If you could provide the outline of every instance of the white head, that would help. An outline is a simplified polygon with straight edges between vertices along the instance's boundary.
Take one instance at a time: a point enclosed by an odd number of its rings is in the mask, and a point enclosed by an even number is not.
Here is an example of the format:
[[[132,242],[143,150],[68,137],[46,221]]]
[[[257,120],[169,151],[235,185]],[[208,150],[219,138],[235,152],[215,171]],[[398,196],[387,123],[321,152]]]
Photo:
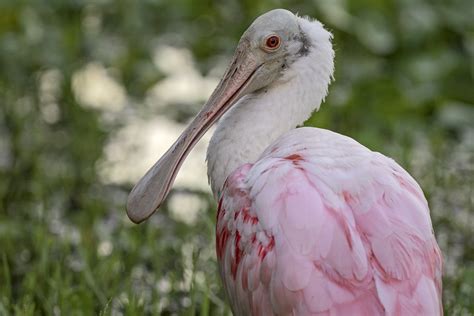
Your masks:
[[[300,69],[295,72],[294,64],[299,61],[304,64],[318,64],[326,70],[321,74],[327,82],[325,87],[326,90],[333,73],[333,60],[334,54],[331,43],[332,34],[325,30],[320,22],[299,17],[288,10],[280,9],[275,9],[258,17],[243,34],[238,44],[234,57],[225,74],[210,100],[219,92],[221,85],[231,83],[240,87],[239,96],[233,104],[241,97],[290,80]],[[318,51],[317,59],[305,60],[313,51]]]
[[[135,186],[129,196],[127,207],[127,213],[131,220],[138,223],[149,217],[160,205],[167,195],[178,171],[188,152],[214,122],[246,95],[262,93],[267,90],[275,90],[298,78],[306,90],[300,91],[308,100],[303,102],[305,107],[310,106],[310,112],[318,107],[325,95],[333,73],[333,52],[331,42],[331,36],[318,21],[311,21],[301,18],[286,10],[276,9],[259,16],[246,31],[240,40],[233,58],[222,79],[206,104],[193,121],[174,144]],[[301,77],[300,73],[308,72],[310,70],[309,76]],[[287,105],[298,107],[299,103],[292,103]],[[312,87],[313,78],[318,86]],[[301,82],[302,78],[310,82]],[[313,101],[312,97],[320,98]],[[308,110],[304,109],[305,117]]]

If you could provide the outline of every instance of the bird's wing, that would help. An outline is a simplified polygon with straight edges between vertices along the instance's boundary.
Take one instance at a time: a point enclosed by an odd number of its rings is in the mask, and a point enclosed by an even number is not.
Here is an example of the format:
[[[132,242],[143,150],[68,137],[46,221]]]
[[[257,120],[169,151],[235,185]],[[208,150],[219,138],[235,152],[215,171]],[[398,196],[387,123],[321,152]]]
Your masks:
[[[302,128],[289,133],[267,149],[258,162],[240,167],[227,179],[219,205],[217,224],[217,254],[225,287],[236,315],[373,315],[441,315],[441,255],[433,234],[427,203],[420,188],[410,175],[392,160],[380,154],[372,152],[351,139],[325,130]]]

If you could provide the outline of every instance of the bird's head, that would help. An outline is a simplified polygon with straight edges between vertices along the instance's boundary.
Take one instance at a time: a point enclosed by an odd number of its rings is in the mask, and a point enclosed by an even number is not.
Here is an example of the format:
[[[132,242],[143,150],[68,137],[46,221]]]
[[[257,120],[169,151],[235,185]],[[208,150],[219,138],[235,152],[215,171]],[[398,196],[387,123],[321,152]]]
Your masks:
[[[239,42],[233,58],[220,84],[215,92],[219,92],[221,87],[227,87],[227,83],[232,83],[233,88],[237,88],[240,96],[248,94],[276,83],[290,80],[295,71],[292,67],[294,63],[305,59],[312,50],[318,49],[323,53],[318,56],[327,58],[308,60],[309,63],[322,63],[331,68],[329,75],[332,76],[333,54],[331,42],[332,34],[326,31],[320,22],[299,17],[288,10],[280,9],[275,9],[258,17],[243,34]]]
[[[166,197],[177,173],[187,154],[212,124],[216,121],[240,99],[244,96],[289,80],[310,63],[320,64],[328,71],[323,71],[327,88],[333,70],[333,52],[331,44],[331,34],[323,28],[321,23],[297,16],[288,10],[276,9],[259,16],[250,26],[241,37],[231,62],[215,90],[203,108],[175,143],[155,164],[135,186],[129,196],[127,207],[127,213],[132,221],[138,223],[148,218],[160,205]],[[314,49],[318,54],[310,54]],[[300,62],[306,58],[306,64]],[[312,55],[312,59],[307,60]]]

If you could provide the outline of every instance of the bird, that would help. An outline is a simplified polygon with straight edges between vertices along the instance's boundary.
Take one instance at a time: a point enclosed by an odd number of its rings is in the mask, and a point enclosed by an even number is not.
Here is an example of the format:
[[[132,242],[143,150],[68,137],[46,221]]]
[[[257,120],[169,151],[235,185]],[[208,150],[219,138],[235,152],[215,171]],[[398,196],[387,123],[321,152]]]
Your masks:
[[[218,205],[216,217],[216,253],[219,271],[232,312],[239,315],[442,315],[442,256],[434,235],[428,203],[420,186],[403,168],[392,159],[371,150],[349,137],[321,128],[300,126],[323,102],[333,79],[335,54],[332,44],[332,34],[316,19],[300,16],[284,9],[275,9],[258,16],[241,37],[231,61],[221,80],[205,105],[177,140],[134,186],[127,200],[127,214],[133,222],[140,223],[152,215],[165,200],[180,167],[189,152],[211,125],[218,122],[208,147],[207,164],[210,186]]]

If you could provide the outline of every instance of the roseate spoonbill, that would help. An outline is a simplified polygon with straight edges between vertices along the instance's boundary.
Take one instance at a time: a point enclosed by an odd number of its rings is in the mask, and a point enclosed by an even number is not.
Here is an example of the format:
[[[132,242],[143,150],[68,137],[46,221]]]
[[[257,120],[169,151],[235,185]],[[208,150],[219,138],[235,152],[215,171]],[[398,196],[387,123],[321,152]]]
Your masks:
[[[239,315],[441,315],[441,280],[442,258],[434,236],[427,203],[422,191],[413,178],[393,160],[379,153],[371,151],[351,138],[327,130],[315,128],[295,128],[317,110],[326,95],[333,73],[332,35],[318,21],[300,17],[286,10],[278,9],[259,16],[242,36],[231,63],[208,102],[175,143],[135,186],[129,197],[127,208],[129,219],[138,223],[148,218],[165,199],[181,164],[192,147],[215,121],[222,117],[209,145],[207,158],[209,179],[215,197],[218,201],[216,236],[216,249],[221,277],[234,314]]]

